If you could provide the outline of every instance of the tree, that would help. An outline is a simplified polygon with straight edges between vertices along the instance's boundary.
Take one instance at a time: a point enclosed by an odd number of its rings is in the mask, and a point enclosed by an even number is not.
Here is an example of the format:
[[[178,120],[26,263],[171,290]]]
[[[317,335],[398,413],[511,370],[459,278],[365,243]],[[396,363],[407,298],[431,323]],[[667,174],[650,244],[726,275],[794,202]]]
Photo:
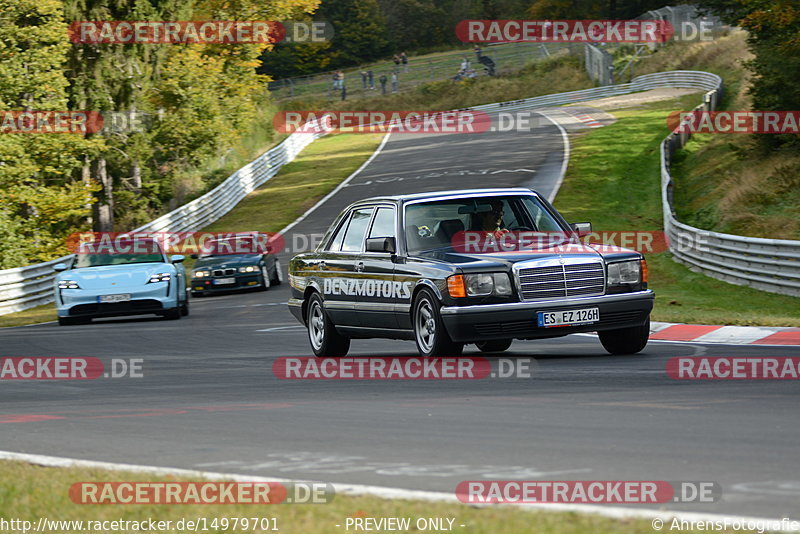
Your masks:
[[[800,78],[800,9],[795,0],[701,0],[700,5],[711,12],[718,15],[727,23],[740,26],[749,32],[748,43],[756,58],[747,63],[748,68],[755,74],[750,91],[755,109],[762,111],[783,111],[800,109],[800,86],[796,83]],[[760,140],[769,146],[800,142],[800,136],[759,136]]]
[[[73,172],[80,167],[83,159],[102,149],[102,142],[90,142],[75,134],[19,133],[0,133],[0,243],[0,268],[8,268],[45,257],[64,249],[64,238],[74,228],[81,225],[90,211],[88,205],[91,186],[74,180]],[[0,0],[0,111],[52,111],[67,110],[67,82],[62,67],[69,47],[61,2],[54,0]],[[70,207],[63,212],[62,201]]]
[[[334,35],[331,41],[330,55],[332,68],[357,64],[385,56],[391,49],[385,20],[380,11],[377,0],[326,0],[322,4],[317,14],[317,19],[329,22],[334,27]]]

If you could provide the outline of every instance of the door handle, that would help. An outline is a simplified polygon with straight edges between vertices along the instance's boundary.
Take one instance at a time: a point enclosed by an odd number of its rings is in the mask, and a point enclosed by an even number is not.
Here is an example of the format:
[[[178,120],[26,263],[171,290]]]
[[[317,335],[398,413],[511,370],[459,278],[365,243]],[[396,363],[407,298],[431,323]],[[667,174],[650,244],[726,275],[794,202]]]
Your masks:
[[[358,262],[356,265],[356,272],[363,272],[364,268],[364,263],[362,262]]]

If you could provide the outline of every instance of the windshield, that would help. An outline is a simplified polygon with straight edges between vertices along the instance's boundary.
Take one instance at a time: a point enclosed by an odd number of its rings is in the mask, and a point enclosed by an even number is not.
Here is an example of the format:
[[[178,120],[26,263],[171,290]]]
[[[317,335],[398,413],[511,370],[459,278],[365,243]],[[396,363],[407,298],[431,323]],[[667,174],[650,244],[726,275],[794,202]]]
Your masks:
[[[159,245],[155,242],[150,240],[144,241],[140,240],[135,242],[122,241],[117,243],[112,247],[105,246],[105,244],[87,243],[80,246],[74,260],[72,269],[89,267],[147,263],[163,263],[165,259]]]
[[[249,237],[236,237],[220,239],[209,241],[203,248],[203,252],[199,255],[202,257],[262,254],[266,251],[266,244],[261,240]]]
[[[541,233],[562,236],[565,241],[568,237],[565,230],[537,197],[530,195],[507,195],[499,196],[468,197],[410,204],[405,209],[405,230],[407,249],[410,254],[433,250],[458,248],[458,244],[478,236],[493,236]],[[547,242],[552,244],[552,238]]]

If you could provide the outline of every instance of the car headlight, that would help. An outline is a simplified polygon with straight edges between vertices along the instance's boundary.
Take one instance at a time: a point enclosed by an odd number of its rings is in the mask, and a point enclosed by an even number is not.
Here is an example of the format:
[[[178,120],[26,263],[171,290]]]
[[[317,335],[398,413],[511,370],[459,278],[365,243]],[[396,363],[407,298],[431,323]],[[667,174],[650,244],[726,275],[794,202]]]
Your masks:
[[[58,284],[58,288],[61,289],[80,289],[80,287],[76,281],[70,280],[60,280]]]
[[[167,282],[171,280],[171,273],[157,273],[159,274],[154,274],[150,276],[149,283]]]
[[[506,273],[476,273],[478,274],[455,275],[448,278],[448,289],[450,294],[455,297],[474,296],[486,296],[490,295],[503,296],[511,295],[512,291],[511,284],[509,277]]]
[[[197,271],[193,272],[193,277],[198,278],[209,277],[211,273],[209,272],[211,271],[207,271],[199,270],[201,271]]]
[[[628,284],[639,284],[642,280],[642,271],[641,267],[642,263],[639,259],[632,261],[626,261],[608,264],[608,268],[607,286],[616,286]]]
[[[252,265],[248,266],[244,266],[238,269],[240,273],[255,272],[259,269],[256,266]]]

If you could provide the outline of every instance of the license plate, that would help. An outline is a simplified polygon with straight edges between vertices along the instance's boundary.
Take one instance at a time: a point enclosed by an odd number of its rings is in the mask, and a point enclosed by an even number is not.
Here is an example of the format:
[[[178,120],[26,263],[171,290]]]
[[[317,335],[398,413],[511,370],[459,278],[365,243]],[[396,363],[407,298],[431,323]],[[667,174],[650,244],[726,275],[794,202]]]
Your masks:
[[[235,282],[235,278],[218,278],[220,279],[216,279],[213,281],[215,285],[219,285],[234,284]]]
[[[551,312],[539,312],[537,315],[537,326],[546,328],[553,327],[587,324],[593,323],[599,321],[599,308],[586,308],[588,309],[555,311]]]
[[[111,295],[101,295],[97,297],[98,302],[103,303],[126,302],[131,300],[131,294],[113,294]]]

